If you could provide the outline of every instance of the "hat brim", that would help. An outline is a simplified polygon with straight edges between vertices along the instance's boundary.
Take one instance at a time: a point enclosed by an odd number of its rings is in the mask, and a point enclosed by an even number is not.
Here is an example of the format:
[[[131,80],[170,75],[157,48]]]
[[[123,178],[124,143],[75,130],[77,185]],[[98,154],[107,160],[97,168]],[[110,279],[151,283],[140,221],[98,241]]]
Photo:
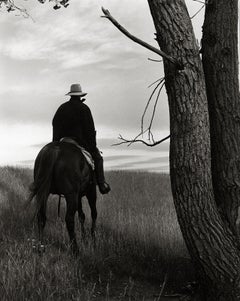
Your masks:
[[[83,96],[87,95],[87,93],[81,92],[70,92],[64,95],[73,96]]]

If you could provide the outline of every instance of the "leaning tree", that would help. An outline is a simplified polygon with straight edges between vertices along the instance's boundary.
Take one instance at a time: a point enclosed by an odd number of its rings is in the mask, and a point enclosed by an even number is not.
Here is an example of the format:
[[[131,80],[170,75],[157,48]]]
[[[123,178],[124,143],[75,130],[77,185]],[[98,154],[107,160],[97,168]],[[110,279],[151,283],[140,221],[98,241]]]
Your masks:
[[[238,239],[238,209],[240,202],[240,114],[238,70],[237,30],[238,22],[238,0],[205,0],[205,15],[201,50],[196,42],[191,21],[184,0],[147,0],[156,30],[156,39],[159,45],[160,49],[153,47],[133,36],[118,23],[107,10],[103,9],[104,15],[119,29],[131,39],[157,53],[163,57],[166,90],[168,97],[170,117],[170,172],[172,192],[179,223],[189,252],[196,269],[200,287],[196,298],[207,301],[222,300],[226,301],[240,300],[240,255]]]

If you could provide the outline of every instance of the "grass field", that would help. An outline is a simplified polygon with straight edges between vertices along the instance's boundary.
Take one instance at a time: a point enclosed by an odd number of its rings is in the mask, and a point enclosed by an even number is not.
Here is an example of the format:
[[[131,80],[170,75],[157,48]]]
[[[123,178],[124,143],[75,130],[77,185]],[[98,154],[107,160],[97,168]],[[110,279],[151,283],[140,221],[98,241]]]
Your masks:
[[[169,176],[163,174],[136,172],[114,171],[106,173],[112,188],[112,192],[106,196],[99,195],[97,204],[98,212],[97,235],[95,249],[90,237],[85,243],[81,242],[78,222],[76,216],[76,227],[80,249],[80,255],[77,259],[70,255],[67,235],[64,218],[65,208],[63,201],[61,208],[61,218],[57,218],[57,197],[51,196],[48,201],[47,224],[45,230],[46,252],[41,256],[35,253],[32,247],[37,236],[35,223],[32,219],[34,208],[34,203],[29,207],[24,206],[28,195],[28,187],[32,180],[32,170],[9,167],[1,167],[0,172],[0,293],[1,300],[151,300],[160,300],[159,295],[164,278],[167,272],[168,278],[165,289],[165,293],[171,290],[177,290],[189,280],[193,279],[192,270],[184,243],[178,225],[171,195]],[[87,216],[86,227],[90,227],[90,212],[86,200],[83,199],[84,209]]]

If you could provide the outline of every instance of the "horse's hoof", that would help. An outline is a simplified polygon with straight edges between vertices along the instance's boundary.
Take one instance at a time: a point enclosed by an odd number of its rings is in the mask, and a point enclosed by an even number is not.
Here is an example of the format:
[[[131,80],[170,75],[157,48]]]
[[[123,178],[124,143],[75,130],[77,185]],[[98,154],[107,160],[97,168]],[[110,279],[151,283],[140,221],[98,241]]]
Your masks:
[[[39,244],[38,248],[38,252],[41,256],[44,252],[45,253],[46,250],[45,245],[41,244]]]
[[[32,247],[32,251],[35,253],[37,253],[37,249],[36,245],[33,245]]]
[[[45,245],[39,243],[38,245],[34,244],[33,243],[32,248],[33,252],[38,254],[39,255],[43,255],[41,254],[45,253],[46,250]]]

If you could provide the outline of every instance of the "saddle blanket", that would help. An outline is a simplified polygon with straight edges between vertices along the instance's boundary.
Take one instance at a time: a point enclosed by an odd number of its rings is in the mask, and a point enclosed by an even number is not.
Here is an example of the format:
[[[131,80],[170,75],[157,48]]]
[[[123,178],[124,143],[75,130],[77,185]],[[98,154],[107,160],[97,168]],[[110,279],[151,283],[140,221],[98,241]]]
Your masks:
[[[73,139],[69,137],[64,137],[60,139],[60,142],[64,142],[73,144],[79,148],[84,156],[87,162],[90,166],[92,169],[93,171],[95,168],[94,161],[91,155],[86,149],[81,146]]]

